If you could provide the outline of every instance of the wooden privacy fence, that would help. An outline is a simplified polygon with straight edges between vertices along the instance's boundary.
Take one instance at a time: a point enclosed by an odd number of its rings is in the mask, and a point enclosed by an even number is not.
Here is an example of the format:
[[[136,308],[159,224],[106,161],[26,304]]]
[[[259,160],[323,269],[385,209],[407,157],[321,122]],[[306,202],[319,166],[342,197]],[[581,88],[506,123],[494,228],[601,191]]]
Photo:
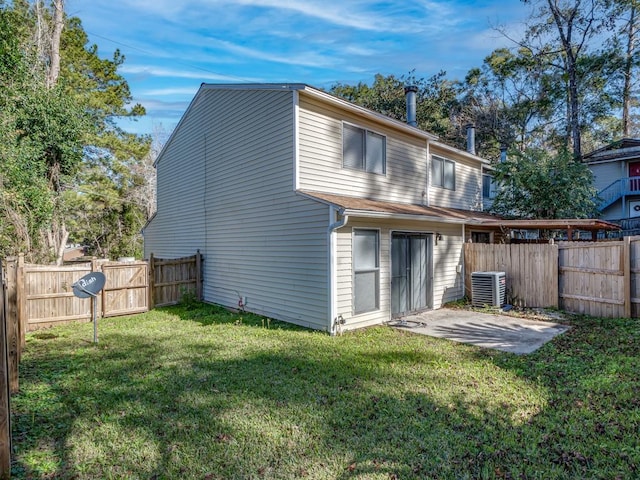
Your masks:
[[[97,317],[111,317],[146,312],[152,307],[178,303],[186,292],[192,292],[196,299],[201,300],[201,253],[192,256],[169,260],[151,257],[149,261],[113,262],[96,260],[78,265],[60,266],[26,264],[23,256],[7,258],[4,265],[6,292],[6,324],[9,359],[9,381],[12,393],[18,390],[18,366],[21,350],[25,344],[25,332],[76,321],[89,322],[93,317],[93,301],[76,297],[73,293],[72,285],[85,275],[93,271],[101,271],[106,276],[106,283],[97,298]]]
[[[541,244],[491,244],[467,243],[464,247],[465,275],[465,290],[471,294],[471,273],[478,271],[503,271],[506,275],[506,285],[507,295],[510,303],[520,306],[535,306],[558,307],[558,249],[557,245]]]
[[[558,307],[566,311],[607,318],[640,317],[640,237],[625,237],[622,241],[600,242],[561,242],[557,244],[465,244],[464,250],[465,264],[465,288],[471,294],[471,273],[475,271],[504,271],[506,275],[508,300],[517,306],[538,307]]]
[[[21,343],[24,344],[24,332],[75,321],[91,321],[93,314],[93,302],[88,299],[79,298],[74,295],[72,287],[75,282],[92,271],[99,271],[105,274],[106,280],[105,287],[97,296],[97,316],[113,316],[144,312],[148,310],[148,263],[143,261],[133,262],[115,262],[95,261],[78,265],[60,266],[24,264],[23,256],[7,259],[7,273],[15,272],[15,279],[8,278],[9,286],[15,282],[16,287],[17,316],[21,331]]]
[[[149,264],[150,266],[150,290],[151,294],[150,306],[164,306],[174,304],[178,302],[186,292],[191,292],[199,301],[202,297],[202,291],[201,272],[202,268],[201,259],[202,259],[200,252],[193,256],[174,259],[159,259],[154,257],[153,252],[150,256]]]
[[[582,244],[578,242],[563,242],[559,244],[559,288],[560,306],[565,310],[599,317],[612,318],[638,316],[638,305],[640,301],[638,289],[639,274],[638,261],[640,250],[640,237],[626,237],[621,241]]]

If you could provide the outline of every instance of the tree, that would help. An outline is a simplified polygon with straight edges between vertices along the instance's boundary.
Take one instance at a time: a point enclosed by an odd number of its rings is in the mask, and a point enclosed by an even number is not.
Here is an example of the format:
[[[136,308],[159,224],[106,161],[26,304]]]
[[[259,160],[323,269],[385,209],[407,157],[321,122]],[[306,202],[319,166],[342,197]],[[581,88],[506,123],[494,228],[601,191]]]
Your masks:
[[[589,74],[598,72],[602,67],[602,62],[596,61],[597,55],[591,60],[585,62],[580,60],[589,55],[592,42],[600,35],[611,20],[608,1],[600,0],[525,0],[525,3],[533,3],[537,8],[531,17],[531,23],[528,27],[522,40],[517,42],[520,47],[527,50],[544,67],[556,69],[560,74],[564,84],[566,100],[567,147],[572,148],[574,156],[580,159],[582,155],[581,130],[585,122],[581,101],[585,98]],[[590,78],[603,78],[595,75]]]
[[[69,235],[67,225],[71,222],[77,225],[76,210],[67,192],[80,188],[85,180],[84,171],[97,171],[92,167],[98,164],[105,166],[104,175],[121,172],[121,178],[134,177],[128,170],[135,170],[137,163],[143,162],[149,148],[150,139],[124,132],[116,123],[117,118],[125,116],[135,117],[145,113],[140,104],[129,107],[131,96],[127,82],[116,71],[125,59],[117,50],[111,59],[101,59],[96,45],[88,46],[88,39],[78,19],[64,16],[62,0],[54,0],[52,10],[45,8],[42,1],[15,0],[10,5],[0,1],[0,83],[0,107],[2,114],[0,125],[0,160],[5,173],[0,194],[0,221],[8,234],[0,237],[2,254],[15,254],[26,249],[31,261],[60,260]],[[131,238],[140,236],[121,227],[119,215],[108,217],[113,223],[107,230],[117,236],[113,243],[131,244]],[[116,195],[126,195],[127,181],[113,180],[117,183]],[[134,230],[145,222],[128,222]],[[137,212],[121,214],[128,218],[139,217]],[[112,251],[125,250],[129,247],[112,247]]]
[[[371,86],[361,82],[356,85],[337,84],[330,89],[331,93],[354,103],[401,121],[406,121],[406,104],[404,86],[414,85],[418,87],[416,117],[418,127],[424,130],[446,138],[455,137],[454,132],[458,133],[451,121],[450,113],[451,107],[456,101],[456,83],[447,80],[445,71],[441,71],[426,79],[416,77],[412,71],[406,76],[397,77],[393,75],[385,76],[377,73]],[[454,142],[458,144],[465,141],[456,137]]]
[[[637,104],[637,95],[636,91],[637,83],[635,79],[637,70],[640,63],[640,53],[638,49],[638,31],[640,19],[638,9],[638,0],[614,0],[613,5],[613,15],[616,22],[612,37],[608,39],[607,46],[612,56],[615,72],[612,78],[615,90],[618,94],[622,110],[621,114],[620,125],[616,130],[616,138],[632,136],[634,127],[633,114],[633,109]]]
[[[597,214],[597,193],[592,186],[592,173],[584,163],[575,161],[570,152],[566,150],[551,154],[545,149],[529,149],[524,152],[512,152],[506,162],[495,164],[494,179],[500,187],[491,207],[492,212],[506,217],[529,219],[583,218],[590,218]]]

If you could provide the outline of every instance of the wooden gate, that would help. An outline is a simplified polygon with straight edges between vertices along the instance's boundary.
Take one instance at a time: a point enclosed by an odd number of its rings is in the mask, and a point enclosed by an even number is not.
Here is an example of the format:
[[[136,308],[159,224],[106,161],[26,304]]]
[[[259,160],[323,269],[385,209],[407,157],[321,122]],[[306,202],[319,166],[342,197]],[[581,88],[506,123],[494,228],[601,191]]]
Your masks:
[[[106,278],[106,283],[102,293],[102,316],[107,317],[118,316],[149,311],[148,298],[149,300],[148,263],[143,261],[125,263],[113,262],[101,264],[101,269]]]
[[[632,273],[634,285],[637,269],[632,262],[630,253],[637,250],[638,238],[625,237],[623,241],[604,242],[600,243],[568,242],[559,242],[559,284],[560,308],[569,311],[603,318],[630,317],[632,312],[631,306],[638,295],[631,295]]]
[[[192,294],[198,300],[202,300],[202,254],[198,251],[196,255],[173,259],[160,259],[156,258],[151,253],[149,262],[151,270],[150,274],[151,284],[151,306],[156,307],[172,305],[178,303],[186,293]]]

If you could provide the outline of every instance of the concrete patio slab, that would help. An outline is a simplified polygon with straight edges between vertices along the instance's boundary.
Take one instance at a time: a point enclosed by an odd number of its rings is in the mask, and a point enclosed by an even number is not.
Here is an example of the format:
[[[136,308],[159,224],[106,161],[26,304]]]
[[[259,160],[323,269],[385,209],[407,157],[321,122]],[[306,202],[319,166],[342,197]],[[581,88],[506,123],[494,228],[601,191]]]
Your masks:
[[[513,316],[483,313],[465,310],[445,308],[407,316],[389,323],[393,327],[420,334],[444,338],[455,341],[517,354],[525,354],[533,352],[556,336],[565,332],[569,327],[555,322],[541,321]]]

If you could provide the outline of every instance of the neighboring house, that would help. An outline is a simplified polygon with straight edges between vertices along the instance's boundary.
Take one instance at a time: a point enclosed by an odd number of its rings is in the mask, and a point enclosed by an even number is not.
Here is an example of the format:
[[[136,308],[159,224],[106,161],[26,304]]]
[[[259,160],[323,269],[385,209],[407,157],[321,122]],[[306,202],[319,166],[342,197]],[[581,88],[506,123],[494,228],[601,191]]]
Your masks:
[[[86,253],[86,247],[78,245],[72,245],[66,247],[63,254],[63,261],[68,262],[66,261],[71,261],[83,258]]]
[[[603,219],[617,222],[623,225],[623,230],[630,231],[640,227],[640,139],[623,139],[583,156],[584,160],[594,174],[594,185],[602,201],[599,208]]]
[[[486,241],[493,235],[482,224],[482,168],[490,163],[473,154],[439,142],[435,136],[303,84],[202,85],[157,160],[157,213],[144,229],[145,254],[167,258],[191,255],[198,249],[204,255],[203,300],[330,332],[378,324],[409,312],[437,308],[464,295],[463,243],[465,238]]]

